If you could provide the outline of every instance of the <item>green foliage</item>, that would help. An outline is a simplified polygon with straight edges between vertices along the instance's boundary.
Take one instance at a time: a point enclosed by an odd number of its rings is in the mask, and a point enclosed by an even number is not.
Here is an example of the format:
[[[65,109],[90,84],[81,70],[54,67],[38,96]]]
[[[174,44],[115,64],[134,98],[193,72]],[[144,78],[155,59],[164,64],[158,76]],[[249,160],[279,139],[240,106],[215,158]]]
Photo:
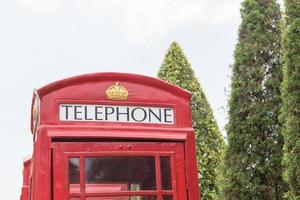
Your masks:
[[[236,200],[263,200],[282,199],[286,187],[282,179],[281,173],[282,169],[281,164],[283,140],[278,119],[281,102],[280,97],[280,85],[282,78],[280,60],[280,23],[281,17],[279,5],[273,0],[243,0],[241,11],[242,21],[239,30],[239,36],[234,56],[235,60],[232,70],[232,74],[231,93],[229,101],[229,121],[227,125],[228,143],[224,157],[223,175],[222,182],[223,199]]]
[[[283,172],[284,180],[289,184],[289,192],[285,195],[292,199],[300,200],[300,0],[285,0],[285,20],[282,43],[283,45],[283,73],[282,92],[283,106],[282,104],[280,119],[283,124],[283,133],[285,142],[284,147],[284,155],[283,159],[284,173]]]
[[[212,110],[198,81],[188,61],[179,45],[175,42],[173,42],[170,47],[166,55],[158,73],[158,77],[183,88],[191,92],[192,94],[191,105],[193,124],[193,128],[195,129],[197,152],[198,171],[201,190],[201,200],[207,200],[216,199],[219,192],[216,183],[216,176],[217,174],[216,169],[220,162],[220,156],[224,142],[216,122],[214,118]]]

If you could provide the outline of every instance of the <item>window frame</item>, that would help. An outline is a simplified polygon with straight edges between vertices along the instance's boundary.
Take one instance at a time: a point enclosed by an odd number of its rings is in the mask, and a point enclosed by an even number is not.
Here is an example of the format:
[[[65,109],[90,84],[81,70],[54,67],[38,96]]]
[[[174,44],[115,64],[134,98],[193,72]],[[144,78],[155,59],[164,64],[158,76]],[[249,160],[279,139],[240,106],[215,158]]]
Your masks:
[[[80,142],[76,143],[68,142],[56,142],[53,148],[53,178],[54,200],[62,199],[78,198],[81,200],[85,200],[89,197],[135,196],[156,196],[158,200],[162,200],[164,196],[172,196],[174,200],[182,200],[186,199],[185,173],[184,160],[184,152],[183,143],[167,142],[97,142],[93,143],[89,142]],[[94,157],[109,157],[111,156],[154,156],[155,162],[156,190],[123,191],[115,192],[86,192],[85,175],[85,158]],[[68,162],[69,158],[79,158],[80,176],[80,191],[72,193],[69,189],[69,180]],[[171,190],[162,190],[161,165],[161,157],[170,157],[171,171]],[[67,188],[56,187],[56,182],[61,182],[61,185],[67,185]],[[180,188],[183,192],[178,192],[176,188]],[[177,176],[181,176],[179,180]],[[185,183],[181,183],[183,179]],[[57,195],[57,190],[60,190]]]

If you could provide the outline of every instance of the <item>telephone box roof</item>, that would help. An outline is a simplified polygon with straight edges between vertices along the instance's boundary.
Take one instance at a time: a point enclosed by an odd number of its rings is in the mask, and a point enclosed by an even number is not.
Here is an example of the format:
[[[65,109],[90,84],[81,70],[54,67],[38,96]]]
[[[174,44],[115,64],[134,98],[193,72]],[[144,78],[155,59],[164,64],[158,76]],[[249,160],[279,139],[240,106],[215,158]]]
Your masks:
[[[55,116],[57,116],[57,105],[54,103],[59,99],[69,99],[81,101],[88,100],[98,100],[106,101],[110,100],[104,95],[106,89],[113,84],[119,83],[123,86],[130,90],[131,94],[127,100],[121,102],[139,102],[140,106],[142,103],[149,104],[149,103],[162,105],[169,104],[176,105],[182,108],[186,113],[186,108],[190,101],[191,93],[179,87],[162,80],[146,76],[134,74],[109,72],[103,73],[95,73],[76,76],[51,83],[35,91],[33,97],[31,119],[31,131],[34,132],[36,125],[34,124],[38,121],[40,125],[45,124],[56,124],[57,120]],[[180,122],[184,123],[184,119]]]
[[[37,90],[37,95],[38,93],[39,98],[41,98],[45,95],[54,91],[68,86],[77,84],[82,83],[97,81],[107,81],[114,80],[130,82],[139,83],[142,85],[147,85],[164,90],[173,92],[178,96],[184,97],[189,99],[191,96],[190,92],[187,91],[179,87],[162,80],[147,76],[135,74],[126,73],[106,72],[101,72],[99,73],[94,73],[81,75],[68,78],[57,81],[49,84]]]

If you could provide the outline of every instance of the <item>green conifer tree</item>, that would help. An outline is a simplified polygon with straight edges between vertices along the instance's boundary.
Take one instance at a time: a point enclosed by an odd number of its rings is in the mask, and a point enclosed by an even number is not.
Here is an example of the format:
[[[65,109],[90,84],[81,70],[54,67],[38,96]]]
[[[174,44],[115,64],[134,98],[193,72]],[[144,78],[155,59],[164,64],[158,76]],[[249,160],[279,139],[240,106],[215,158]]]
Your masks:
[[[224,142],[216,122],[214,118],[212,110],[198,81],[192,69],[191,65],[188,61],[181,48],[176,42],[173,42],[168,50],[163,62],[158,73],[158,77],[185,89],[192,93],[191,105],[193,124],[193,128],[195,129],[197,152],[197,158],[199,179],[201,190],[201,200],[207,200],[216,199],[219,192],[216,183],[216,176],[217,174],[216,169],[219,163],[222,149]]]
[[[225,152],[223,184],[224,199],[237,200],[277,200],[282,199],[285,187],[281,174],[282,169],[281,164],[283,140],[278,119],[281,102],[280,97],[280,85],[282,78],[280,59],[281,48],[280,41],[280,23],[281,17],[280,8],[275,0],[244,0],[242,4],[241,13],[242,20],[239,30],[239,36],[234,55],[235,61],[232,70],[231,92],[229,102],[229,121],[226,128],[228,136],[228,147]]]
[[[283,105],[281,111],[280,119],[283,123],[283,132],[285,144],[284,145],[284,156],[283,161],[284,171],[283,175],[285,180],[289,186],[289,191],[286,196],[290,199],[300,200],[300,0],[285,0],[285,15],[283,37],[283,71],[282,94]]]

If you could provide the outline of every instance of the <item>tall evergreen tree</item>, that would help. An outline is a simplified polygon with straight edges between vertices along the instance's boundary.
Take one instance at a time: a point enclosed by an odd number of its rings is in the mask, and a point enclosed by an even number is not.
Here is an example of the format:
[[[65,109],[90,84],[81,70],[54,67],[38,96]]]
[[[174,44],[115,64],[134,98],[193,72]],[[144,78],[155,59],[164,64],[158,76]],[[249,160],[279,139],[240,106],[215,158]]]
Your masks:
[[[235,61],[232,70],[232,74],[231,93],[229,101],[229,121],[227,125],[228,143],[224,158],[224,181],[223,185],[224,199],[237,200],[245,199],[254,200],[265,200],[282,199],[283,192],[285,187],[281,174],[282,169],[281,164],[283,140],[278,119],[281,102],[280,97],[280,85],[282,78],[280,60],[280,51],[281,47],[280,42],[280,23],[281,17],[280,8],[275,0],[244,0],[242,4],[241,13],[242,21],[239,30],[239,36],[234,55]]]
[[[195,129],[197,152],[197,158],[199,178],[201,190],[201,200],[207,200],[216,199],[219,192],[216,183],[216,174],[217,176],[216,168],[220,161],[220,156],[224,142],[216,122],[214,118],[212,110],[198,81],[192,69],[191,65],[188,61],[181,48],[176,42],[173,42],[168,50],[163,62],[158,73],[158,77],[183,88],[191,92],[192,94],[191,104],[193,127]]]
[[[283,123],[283,133],[285,142],[284,147],[284,156],[283,160],[284,172],[284,178],[289,186],[289,193],[286,194],[292,199],[300,200],[300,0],[285,0],[285,21],[283,35],[283,71],[282,94],[283,104],[280,118]]]

